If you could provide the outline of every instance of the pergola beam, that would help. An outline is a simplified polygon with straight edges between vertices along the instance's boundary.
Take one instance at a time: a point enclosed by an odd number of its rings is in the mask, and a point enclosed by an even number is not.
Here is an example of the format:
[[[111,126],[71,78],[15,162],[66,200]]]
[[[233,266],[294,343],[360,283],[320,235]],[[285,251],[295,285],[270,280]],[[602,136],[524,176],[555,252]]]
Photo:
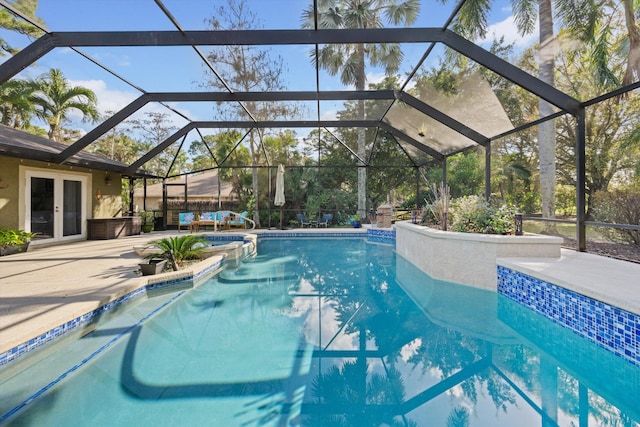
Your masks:
[[[126,171],[132,171],[137,169],[141,167],[156,156],[161,153],[180,138],[184,136],[195,127],[193,123],[190,123],[185,126],[170,136],[164,141],[156,146],[132,164]]]
[[[441,160],[445,158],[444,155],[423,144],[409,136],[404,133],[396,128],[385,122],[380,122],[380,128],[385,131],[406,142],[436,159]]]
[[[374,28],[370,29],[291,30],[237,30],[215,31],[123,31],[69,32],[53,32],[44,35],[0,65],[0,85],[56,47],[110,47],[133,46],[199,46],[256,45],[298,45],[364,43],[417,43],[442,41],[443,33],[442,28]]]
[[[399,92],[397,95],[397,99],[425,114],[460,134],[483,146],[489,143],[489,138],[472,129],[444,113],[416,98],[404,92]]]
[[[267,128],[315,128],[319,127],[340,128],[363,128],[370,127],[374,128],[380,125],[379,120],[366,120],[306,120],[290,121],[280,120],[258,121],[256,122],[247,120],[233,121],[197,121],[192,123],[194,128],[258,128],[262,129]]]
[[[575,114],[579,112],[580,102],[561,91],[513,65],[450,30],[446,30],[444,34],[443,42],[448,46],[468,58],[493,71],[499,75],[518,85],[555,106],[565,111],[570,112]]]
[[[557,89],[458,35],[452,31],[439,28],[375,28],[368,29],[292,30],[238,30],[216,31],[148,31],[96,32],[55,32],[46,34],[0,65],[0,84],[5,82],[19,72],[56,47],[92,46],[96,47],[139,46],[191,46],[200,45],[215,46],[238,45],[277,45],[371,43],[411,43],[442,42],[451,48],[563,110],[576,114],[580,106],[580,102]]]
[[[61,164],[68,159],[105,134],[111,129],[150,102],[208,101],[216,102],[229,101],[284,101],[325,100],[393,99],[397,95],[391,90],[384,90],[380,91],[331,91],[318,93],[311,91],[273,92],[239,92],[235,93],[221,92],[163,92],[145,93],[83,136],[55,157],[54,162]],[[316,121],[285,122],[281,121],[262,122],[245,121],[236,121],[232,122],[221,122],[217,125],[212,122],[197,122],[196,128],[224,128],[309,127],[324,126]],[[370,121],[366,123],[350,121],[343,121],[339,123],[349,123],[349,125],[338,124],[334,121],[328,121],[330,127],[358,127],[363,126],[374,127],[378,126],[378,121]],[[269,127],[268,122],[275,125]]]
[[[236,92],[232,93],[226,92],[148,92],[149,101],[181,102],[196,102],[209,101],[213,102],[252,101],[314,101],[318,100],[322,101],[363,100],[393,100],[396,96],[396,92],[392,90],[369,90],[357,91],[299,91],[261,92]]]
[[[61,164],[62,163],[86,147],[141,108],[149,102],[148,95],[142,95],[96,127],[61,152],[55,157],[54,162]]]
[[[182,136],[186,136],[191,130],[201,128],[241,128],[245,129],[260,128],[305,128],[318,126],[318,122],[322,127],[346,128],[351,127],[375,127],[379,125],[379,121],[373,120],[328,121],[313,121],[296,121],[292,122],[284,121],[263,121],[259,122],[247,121],[224,121],[220,122],[216,121],[208,121],[192,122],[186,125],[130,165],[127,171],[132,171],[142,167],[146,163],[152,159],[174,143]]]

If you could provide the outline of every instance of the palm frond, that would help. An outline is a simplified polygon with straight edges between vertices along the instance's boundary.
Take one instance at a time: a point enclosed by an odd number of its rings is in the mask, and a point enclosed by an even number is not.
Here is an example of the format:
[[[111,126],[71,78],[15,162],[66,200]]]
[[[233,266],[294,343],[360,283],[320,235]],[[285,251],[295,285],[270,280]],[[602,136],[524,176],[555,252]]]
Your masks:
[[[390,3],[385,10],[385,15],[388,21],[394,25],[399,25],[401,24],[410,25],[414,23],[420,8],[420,0],[408,0],[398,4],[394,3]]]
[[[530,34],[534,32],[538,18],[537,13],[537,1],[533,0],[524,0],[520,1],[512,2],[514,17],[514,21],[518,30],[520,35]]]

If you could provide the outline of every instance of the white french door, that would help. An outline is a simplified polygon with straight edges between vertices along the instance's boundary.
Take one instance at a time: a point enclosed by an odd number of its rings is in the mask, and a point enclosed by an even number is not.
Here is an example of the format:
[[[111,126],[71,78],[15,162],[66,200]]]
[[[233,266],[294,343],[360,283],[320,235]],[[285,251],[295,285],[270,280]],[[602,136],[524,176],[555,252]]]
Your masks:
[[[86,213],[87,181],[86,177],[80,175],[35,171],[26,171],[25,202],[25,230],[30,231],[36,234],[33,243],[59,241],[86,237]]]

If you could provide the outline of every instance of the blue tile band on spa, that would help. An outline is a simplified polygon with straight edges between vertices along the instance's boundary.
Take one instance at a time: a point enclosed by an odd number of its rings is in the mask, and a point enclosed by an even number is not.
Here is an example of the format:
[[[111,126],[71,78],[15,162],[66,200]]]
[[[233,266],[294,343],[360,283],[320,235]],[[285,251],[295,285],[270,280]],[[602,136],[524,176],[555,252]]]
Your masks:
[[[363,232],[350,231],[340,232],[316,232],[310,233],[291,231],[286,232],[266,232],[258,234],[258,240],[263,239],[269,239],[273,238],[277,239],[290,238],[329,238],[346,237],[361,238],[366,234]]]
[[[394,242],[396,237],[396,232],[395,228],[390,230],[386,229],[367,229],[367,236],[368,240],[375,242],[390,243]]]
[[[82,326],[86,326],[97,320],[105,313],[111,312],[124,304],[144,295],[147,292],[170,289],[176,290],[180,290],[180,286],[203,277],[214,272],[222,266],[224,260],[214,264],[193,275],[152,283],[139,288],[120,297],[96,309],[82,315],[23,343],[1,354],[0,355],[0,367],[8,364],[52,341],[61,337],[73,331]]]
[[[640,316],[622,309],[589,297],[502,266],[498,266],[498,292],[515,301],[530,308],[548,318],[554,322],[568,328],[598,345],[635,365],[640,367]]]
[[[205,240],[215,242],[223,241],[228,242],[237,242],[235,241],[241,242],[245,240],[244,236],[242,235],[204,235]]]

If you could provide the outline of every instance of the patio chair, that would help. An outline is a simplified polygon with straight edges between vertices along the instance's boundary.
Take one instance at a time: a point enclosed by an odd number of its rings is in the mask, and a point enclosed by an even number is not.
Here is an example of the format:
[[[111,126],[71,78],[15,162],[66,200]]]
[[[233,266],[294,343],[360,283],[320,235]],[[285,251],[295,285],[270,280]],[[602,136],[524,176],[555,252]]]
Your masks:
[[[304,215],[305,214],[296,214],[296,217],[299,223],[300,227],[304,228],[305,227],[311,227],[312,223],[309,221],[307,221]]]
[[[227,229],[227,231],[230,227],[230,223],[232,215],[230,211],[226,210],[222,211],[220,211],[216,212],[216,220],[220,229]]]
[[[333,214],[323,214],[320,221],[318,223],[318,227],[323,227],[327,228],[331,222],[333,217]]]
[[[230,227],[246,228],[246,224],[245,219],[248,213],[246,210],[239,215],[235,213],[229,223]]]
[[[190,227],[190,225],[194,220],[194,213],[192,212],[185,212],[183,213],[179,213],[179,218],[178,231],[180,232],[182,226],[185,226]]]

